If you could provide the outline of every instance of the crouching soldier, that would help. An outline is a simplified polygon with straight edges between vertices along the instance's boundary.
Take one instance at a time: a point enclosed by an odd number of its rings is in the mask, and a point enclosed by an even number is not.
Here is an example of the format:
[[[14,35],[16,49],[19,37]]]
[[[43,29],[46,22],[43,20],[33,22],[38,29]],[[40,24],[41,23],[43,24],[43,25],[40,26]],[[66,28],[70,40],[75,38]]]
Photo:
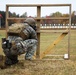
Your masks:
[[[36,23],[34,19],[32,18],[28,18],[23,22],[25,23],[17,23],[13,24],[10,26],[9,26],[8,30],[7,34],[8,32],[8,38],[7,39],[3,38],[2,41],[2,45],[3,51],[6,56],[6,59],[5,64],[8,65],[12,65],[18,63],[18,55],[24,54],[25,52],[25,59],[30,60],[32,59],[32,55],[33,57],[35,50],[36,52],[37,46],[37,41],[38,43],[37,39],[36,28]]]

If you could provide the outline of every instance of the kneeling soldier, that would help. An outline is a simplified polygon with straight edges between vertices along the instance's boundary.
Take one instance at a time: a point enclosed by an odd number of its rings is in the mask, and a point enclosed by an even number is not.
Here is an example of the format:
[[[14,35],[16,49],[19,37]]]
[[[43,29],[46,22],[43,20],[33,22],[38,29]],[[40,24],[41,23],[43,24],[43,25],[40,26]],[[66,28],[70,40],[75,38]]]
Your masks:
[[[18,63],[18,55],[24,54],[25,52],[25,59],[30,60],[32,59],[32,55],[33,57],[35,50],[36,52],[37,46],[37,41],[38,43],[37,38],[36,27],[36,23],[34,19],[32,18],[28,18],[23,22],[25,23],[17,23],[13,24],[10,26],[9,27],[7,34],[8,32],[8,38],[7,39],[3,38],[2,41],[2,47],[4,52],[6,56],[6,60],[5,63],[6,65],[10,65]]]

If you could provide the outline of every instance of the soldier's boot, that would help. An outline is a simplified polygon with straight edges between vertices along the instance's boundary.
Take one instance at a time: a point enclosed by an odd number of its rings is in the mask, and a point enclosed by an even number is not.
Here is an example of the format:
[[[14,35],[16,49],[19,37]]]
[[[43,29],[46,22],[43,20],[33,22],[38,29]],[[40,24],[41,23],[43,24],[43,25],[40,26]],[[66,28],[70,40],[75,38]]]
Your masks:
[[[11,55],[13,56],[6,57],[5,64],[6,65],[10,66],[11,65],[18,63],[18,56]]]
[[[33,59],[32,55],[33,57],[35,50],[31,50],[27,52],[26,51],[25,60],[32,60]]]

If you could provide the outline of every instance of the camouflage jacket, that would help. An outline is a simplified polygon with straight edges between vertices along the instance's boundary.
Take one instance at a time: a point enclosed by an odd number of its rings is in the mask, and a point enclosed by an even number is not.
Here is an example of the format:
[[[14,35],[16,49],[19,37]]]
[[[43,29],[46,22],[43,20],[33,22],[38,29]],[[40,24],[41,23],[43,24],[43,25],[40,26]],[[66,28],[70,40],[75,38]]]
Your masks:
[[[14,55],[19,55],[24,53],[30,48],[35,46],[36,45],[37,47],[37,34],[35,30],[29,25],[26,24],[28,23],[23,24],[28,26],[22,31],[26,36],[27,33],[28,37],[28,38],[24,40],[22,37],[13,35],[9,35],[7,39],[8,41],[9,39],[9,42],[15,41],[16,42],[17,50],[14,50],[14,48],[11,48],[9,52],[9,49],[4,49],[4,53],[7,55],[11,54]],[[23,44],[23,48],[22,46]],[[22,44],[19,44],[20,43]]]

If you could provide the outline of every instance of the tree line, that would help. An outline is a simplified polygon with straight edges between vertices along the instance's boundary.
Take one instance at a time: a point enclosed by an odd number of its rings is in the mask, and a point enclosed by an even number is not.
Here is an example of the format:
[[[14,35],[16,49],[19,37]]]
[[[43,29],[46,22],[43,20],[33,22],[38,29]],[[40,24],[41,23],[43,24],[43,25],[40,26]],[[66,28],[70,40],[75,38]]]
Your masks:
[[[46,20],[42,20],[41,23],[44,24],[68,24],[69,21],[65,19],[61,20],[52,20],[48,19]],[[69,14],[62,14],[62,13],[58,11],[59,12],[51,13],[51,14],[47,16],[42,16],[47,18],[54,17],[69,17]],[[27,12],[25,12],[20,16],[21,15],[14,13],[16,12],[11,13],[9,10],[9,17],[11,17],[22,18],[20,17],[26,18],[27,16]],[[4,11],[0,11],[1,16],[2,14],[1,23],[1,27],[5,27],[5,26],[6,12]],[[74,10],[71,15],[71,23],[76,24],[76,13],[75,15],[76,12]],[[9,24],[13,23],[15,21],[10,21]]]
[[[46,19],[48,20],[42,20],[42,24],[64,24],[65,25],[69,23],[69,20],[67,19],[60,19],[56,20],[50,19]],[[63,14],[59,12],[56,12],[49,15],[50,16],[45,16],[46,18],[55,17],[69,17],[69,14],[65,13],[67,14]],[[76,12],[74,10],[71,15],[71,22],[72,24],[76,24],[76,13],[75,15]]]

